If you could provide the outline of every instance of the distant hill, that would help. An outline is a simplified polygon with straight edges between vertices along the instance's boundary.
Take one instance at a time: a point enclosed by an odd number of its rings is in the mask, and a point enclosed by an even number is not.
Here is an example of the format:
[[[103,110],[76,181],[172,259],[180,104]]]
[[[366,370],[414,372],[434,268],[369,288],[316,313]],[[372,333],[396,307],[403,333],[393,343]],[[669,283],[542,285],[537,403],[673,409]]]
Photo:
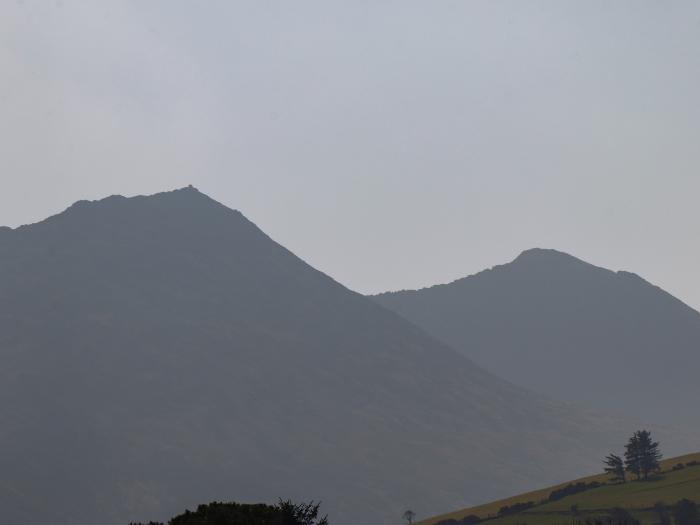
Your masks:
[[[120,524],[166,518],[206,501],[275,502],[279,496],[299,501],[320,500],[336,525],[392,522],[409,506],[424,515],[508,494],[590,471],[610,446],[626,436],[632,424],[559,404],[498,379],[406,320],[315,270],[267,236],[243,216],[191,188],[151,196],[78,202],[63,213],[33,225],[0,231],[0,503],[2,521],[16,525],[51,525]],[[677,451],[689,444],[674,436]]]
[[[668,423],[700,426],[698,418],[693,417],[700,394],[700,314],[669,294],[632,273],[611,271],[594,266],[569,255],[552,250],[534,249],[523,253],[510,263],[446,284],[420,290],[381,294],[373,298],[380,304],[400,314],[496,374],[510,381],[555,397],[622,414],[645,416]]]
[[[629,482],[625,484],[612,483],[607,475],[601,474],[579,479],[471,508],[463,509],[420,521],[415,525],[436,525],[441,522],[447,524],[451,520],[461,521],[468,516],[475,516],[482,519],[481,525],[557,525],[579,521],[598,520],[607,523],[615,507],[624,509],[635,519],[646,525],[659,522],[658,513],[652,509],[659,501],[669,506],[685,498],[700,504],[700,452],[666,460],[661,462],[662,472],[658,477],[647,482]],[[552,493],[571,485],[580,484],[602,483],[606,485],[586,490],[551,501],[547,501]],[[532,508],[499,517],[500,508],[535,503]],[[572,505],[577,507],[576,513],[572,512]]]

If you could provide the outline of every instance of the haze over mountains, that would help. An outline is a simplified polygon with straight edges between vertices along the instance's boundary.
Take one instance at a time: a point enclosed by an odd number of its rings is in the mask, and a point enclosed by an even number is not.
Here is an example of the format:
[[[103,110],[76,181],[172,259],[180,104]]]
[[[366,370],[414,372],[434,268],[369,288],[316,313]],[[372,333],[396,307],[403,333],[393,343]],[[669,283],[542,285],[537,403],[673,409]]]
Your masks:
[[[598,470],[598,459],[629,433],[631,424],[558,403],[503,381],[405,319],[323,275],[275,242],[244,217],[191,188],[145,197],[110,197],[97,202],[77,202],[66,211],[37,224],[0,231],[0,503],[4,518],[15,525],[98,523],[108,525],[166,517],[210,499],[275,502],[278,497],[322,500],[334,523],[389,523],[409,506],[424,516]],[[682,436],[664,436],[668,452],[689,450]]]
[[[632,273],[611,271],[591,265],[567,254],[552,250],[534,249],[523,253],[510,263],[449,283],[419,290],[380,294],[373,298],[380,304],[397,312],[499,376],[518,384],[555,397],[622,414],[650,417],[653,421],[699,426],[696,404],[700,398],[700,314],[669,294]]]

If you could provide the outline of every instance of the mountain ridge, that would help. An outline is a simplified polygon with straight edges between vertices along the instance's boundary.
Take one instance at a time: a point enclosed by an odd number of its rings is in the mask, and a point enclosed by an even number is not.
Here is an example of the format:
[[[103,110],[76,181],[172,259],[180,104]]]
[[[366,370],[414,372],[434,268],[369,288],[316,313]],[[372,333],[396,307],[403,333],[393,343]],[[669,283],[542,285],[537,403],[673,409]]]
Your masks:
[[[57,525],[114,524],[165,518],[206,500],[276,501],[278,497],[321,500],[336,524],[391,521],[412,505],[425,514],[515,492],[538,482],[545,484],[586,471],[636,423],[556,402],[501,380],[395,313],[332,280],[271,239],[244,216],[190,189],[136,198],[114,197],[69,208],[69,212],[0,237],[0,304],[10,306],[0,310],[0,496],[7,518],[17,525],[49,521]],[[692,438],[659,429],[679,452],[689,448]]]
[[[650,413],[667,423],[686,424],[686,416],[692,405],[692,371],[700,365],[696,350],[700,344],[700,313],[664,290],[629,271],[611,271],[556,250],[533,249],[523,252],[511,262],[447,283],[419,289],[378,294],[371,297],[382,305],[395,311],[449,345],[462,351],[482,366],[512,382],[554,397],[621,413],[641,415],[644,406],[650,406]],[[642,372],[637,387],[640,394],[635,412],[634,385],[622,377],[615,380],[615,368],[622,373],[630,368]],[[570,374],[569,364],[581,373],[571,381],[567,378]],[[665,361],[666,367],[654,368],[654,356]],[[667,369],[677,375],[678,382],[664,377]],[[674,407],[672,392],[681,400],[681,408]],[[615,384],[626,384],[620,391],[615,388]],[[636,355],[641,363],[634,362]]]
[[[480,275],[488,273],[518,262],[530,259],[541,259],[540,254],[551,256],[549,260],[561,260],[576,264],[582,265],[618,275],[634,277],[643,281],[676,298],[658,286],[651,283],[636,273],[626,270],[612,270],[587,262],[582,259],[557,249],[536,247],[521,251],[512,261],[505,263],[497,264],[474,273],[470,274],[442,283],[438,283],[417,288],[405,288],[369,294],[368,297],[378,297],[407,292],[420,292],[437,288],[445,287],[462,282]]]

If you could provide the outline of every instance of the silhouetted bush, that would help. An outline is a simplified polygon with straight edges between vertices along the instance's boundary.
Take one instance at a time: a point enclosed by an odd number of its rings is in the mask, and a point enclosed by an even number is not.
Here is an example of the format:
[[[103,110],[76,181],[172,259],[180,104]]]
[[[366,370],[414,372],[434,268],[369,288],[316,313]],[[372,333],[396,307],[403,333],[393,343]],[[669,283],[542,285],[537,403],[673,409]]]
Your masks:
[[[520,512],[531,508],[535,506],[535,503],[531,501],[528,502],[518,503],[508,506],[501,507],[498,512],[498,516],[503,516],[512,514]]]
[[[672,471],[677,471],[686,468],[686,466],[682,463],[678,463],[672,467]]]
[[[455,519],[449,519],[440,521],[435,525],[474,525],[482,521],[481,517],[474,515],[469,515],[459,520]]]
[[[571,495],[579,493],[602,486],[602,483],[594,481],[589,483],[582,482],[572,483],[562,488],[553,490],[548,497],[548,501],[555,501]]]
[[[696,460],[688,462],[684,465],[687,467],[697,466],[700,465],[700,463],[697,461]]]
[[[620,508],[612,508],[609,515],[611,525],[639,525],[639,521],[634,518],[626,509]]]
[[[213,502],[209,504],[198,506],[197,510],[193,512],[188,510],[184,513],[169,520],[168,525],[328,525],[326,516],[319,518],[319,504],[309,503],[295,504],[288,500],[280,501],[277,505],[225,503]],[[146,525],[163,525],[162,523],[150,522]],[[134,523],[130,525],[145,525]]]
[[[676,525],[700,525],[700,514],[697,504],[687,499],[681,500],[671,507],[671,511]]]
[[[661,501],[657,501],[654,505],[652,509],[656,516],[657,521],[654,522],[654,525],[673,525],[669,514],[669,510],[668,506]]]

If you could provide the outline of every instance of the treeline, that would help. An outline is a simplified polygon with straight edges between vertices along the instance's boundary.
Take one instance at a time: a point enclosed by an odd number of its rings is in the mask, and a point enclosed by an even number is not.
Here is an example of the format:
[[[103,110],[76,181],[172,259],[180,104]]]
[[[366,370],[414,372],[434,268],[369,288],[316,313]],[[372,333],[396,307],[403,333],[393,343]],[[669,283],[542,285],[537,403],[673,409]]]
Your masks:
[[[259,504],[241,504],[233,502],[228,503],[214,502],[200,506],[194,511],[187,510],[182,514],[169,520],[167,525],[328,525],[327,516],[320,516],[320,505],[313,502],[296,504],[288,500],[280,500],[277,505]],[[165,525],[161,522],[151,521],[147,523],[133,523],[129,525]]]

